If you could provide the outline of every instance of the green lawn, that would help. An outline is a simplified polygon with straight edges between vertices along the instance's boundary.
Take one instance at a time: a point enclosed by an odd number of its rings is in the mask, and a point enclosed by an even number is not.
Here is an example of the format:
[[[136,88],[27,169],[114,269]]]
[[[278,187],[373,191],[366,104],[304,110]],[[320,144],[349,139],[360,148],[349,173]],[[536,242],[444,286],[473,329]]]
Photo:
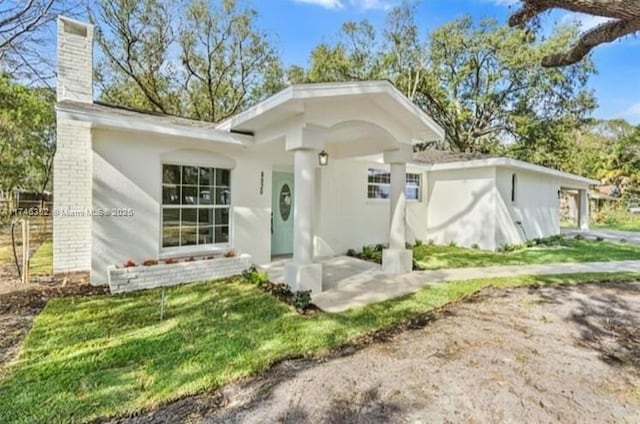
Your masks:
[[[53,273],[52,266],[52,243],[51,239],[47,239],[40,245],[31,258],[30,265],[30,276],[50,275]]]
[[[461,298],[487,286],[505,287],[535,284],[569,284],[601,280],[627,281],[640,278],[640,274],[591,275],[526,277],[458,282],[426,288],[415,294],[338,314],[301,315],[240,278],[167,288],[166,320],[159,322],[159,289],[123,295],[52,299],[36,320],[24,343],[19,358],[0,379],[0,422],[44,423],[85,421],[96,417],[138,410],[187,395],[218,388],[238,378],[263,371],[276,361],[292,356],[317,354],[338,346],[361,335],[393,325]]]
[[[631,260],[640,260],[640,245],[588,240],[578,240],[569,238],[554,242],[551,246],[536,246],[510,252],[495,252],[457,247],[430,245],[424,244],[414,248],[414,257],[420,266],[426,269],[433,269],[506,265],[545,264],[556,263]]]
[[[621,209],[613,210],[604,209],[603,211],[594,213],[593,220],[594,221],[591,225],[592,228],[609,229],[625,231],[640,231],[640,214],[633,214]]]
[[[640,232],[640,216],[637,220],[630,220],[622,222],[618,222],[595,224],[591,224],[591,228],[598,229],[607,229],[625,231],[635,231]]]

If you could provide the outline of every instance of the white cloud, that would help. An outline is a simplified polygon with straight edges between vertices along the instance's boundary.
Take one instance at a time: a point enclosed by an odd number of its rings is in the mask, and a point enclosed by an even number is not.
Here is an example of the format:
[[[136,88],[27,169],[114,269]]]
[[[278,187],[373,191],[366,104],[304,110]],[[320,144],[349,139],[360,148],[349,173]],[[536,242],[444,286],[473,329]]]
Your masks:
[[[293,0],[294,2],[299,3],[304,3],[317,5],[328,9],[339,9],[344,7],[344,5],[341,0]]]
[[[367,10],[373,10],[377,9],[386,10],[393,6],[397,2],[390,0],[291,0],[294,2],[316,5],[328,9],[341,9],[347,6]]]

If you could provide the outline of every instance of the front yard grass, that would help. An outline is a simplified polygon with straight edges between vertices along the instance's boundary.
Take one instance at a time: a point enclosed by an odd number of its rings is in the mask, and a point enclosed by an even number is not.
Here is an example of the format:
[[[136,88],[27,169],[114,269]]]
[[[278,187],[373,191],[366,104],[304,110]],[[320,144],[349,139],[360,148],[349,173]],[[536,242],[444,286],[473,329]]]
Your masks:
[[[565,238],[547,246],[542,245],[524,248],[509,252],[494,252],[450,246],[443,246],[423,244],[413,248],[414,258],[421,268],[433,270],[438,269],[468,267],[477,267],[497,265],[520,265],[577,262],[601,262],[627,260],[640,260],[640,245],[589,240],[579,240],[572,238]]]
[[[236,379],[263,371],[275,362],[293,356],[320,354],[365,334],[392,326],[462,298],[488,286],[509,287],[537,284],[570,284],[599,281],[628,281],[640,278],[640,274],[582,274],[550,277],[525,277],[477,280],[434,285],[414,294],[337,314],[298,315],[295,311],[241,278],[173,287],[166,290],[166,319],[159,321],[160,290],[155,290],[112,296],[52,299],[34,322],[33,328],[24,341],[18,360],[5,369],[0,381],[0,423],[81,422],[98,417],[135,411],[195,393],[216,389]]]

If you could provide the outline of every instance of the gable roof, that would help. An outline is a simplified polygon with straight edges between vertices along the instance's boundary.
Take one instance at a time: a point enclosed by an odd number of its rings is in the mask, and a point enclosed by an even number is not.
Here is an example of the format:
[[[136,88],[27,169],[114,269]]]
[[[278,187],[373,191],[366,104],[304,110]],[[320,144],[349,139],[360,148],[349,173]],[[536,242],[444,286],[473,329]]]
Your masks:
[[[402,93],[390,82],[386,80],[364,81],[329,83],[318,83],[291,85],[278,93],[240,113],[220,123],[217,128],[251,134],[271,120],[284,119],[288,116],[304,113],[307,103],[332,99],[339,101],[350,98],[360,98],[379,103],[394,111],[400,111],[409,121],[411,126],[422,135],[422,141],[444,140],[445,132],[433,119],[418,107]]]

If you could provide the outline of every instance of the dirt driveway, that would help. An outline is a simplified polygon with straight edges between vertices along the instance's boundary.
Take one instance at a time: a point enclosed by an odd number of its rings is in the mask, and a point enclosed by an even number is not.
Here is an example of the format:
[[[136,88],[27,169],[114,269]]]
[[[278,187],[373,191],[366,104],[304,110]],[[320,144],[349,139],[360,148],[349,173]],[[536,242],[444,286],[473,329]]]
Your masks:
[[[423,328],[402,332],[384,343],[374,344],[349,355],[318,362],[299,360],[282,363],[267,375],[248,384],[228,387],[222,393],[201,395],[177,401],[145,415],[117,421],[124,422],[200,422],[257,423],[272,422],[313,423],[372,422],[479,423],[491,422],[640,423],[640,283],[530,289],[489,290],[464,303],[451,307]]]

